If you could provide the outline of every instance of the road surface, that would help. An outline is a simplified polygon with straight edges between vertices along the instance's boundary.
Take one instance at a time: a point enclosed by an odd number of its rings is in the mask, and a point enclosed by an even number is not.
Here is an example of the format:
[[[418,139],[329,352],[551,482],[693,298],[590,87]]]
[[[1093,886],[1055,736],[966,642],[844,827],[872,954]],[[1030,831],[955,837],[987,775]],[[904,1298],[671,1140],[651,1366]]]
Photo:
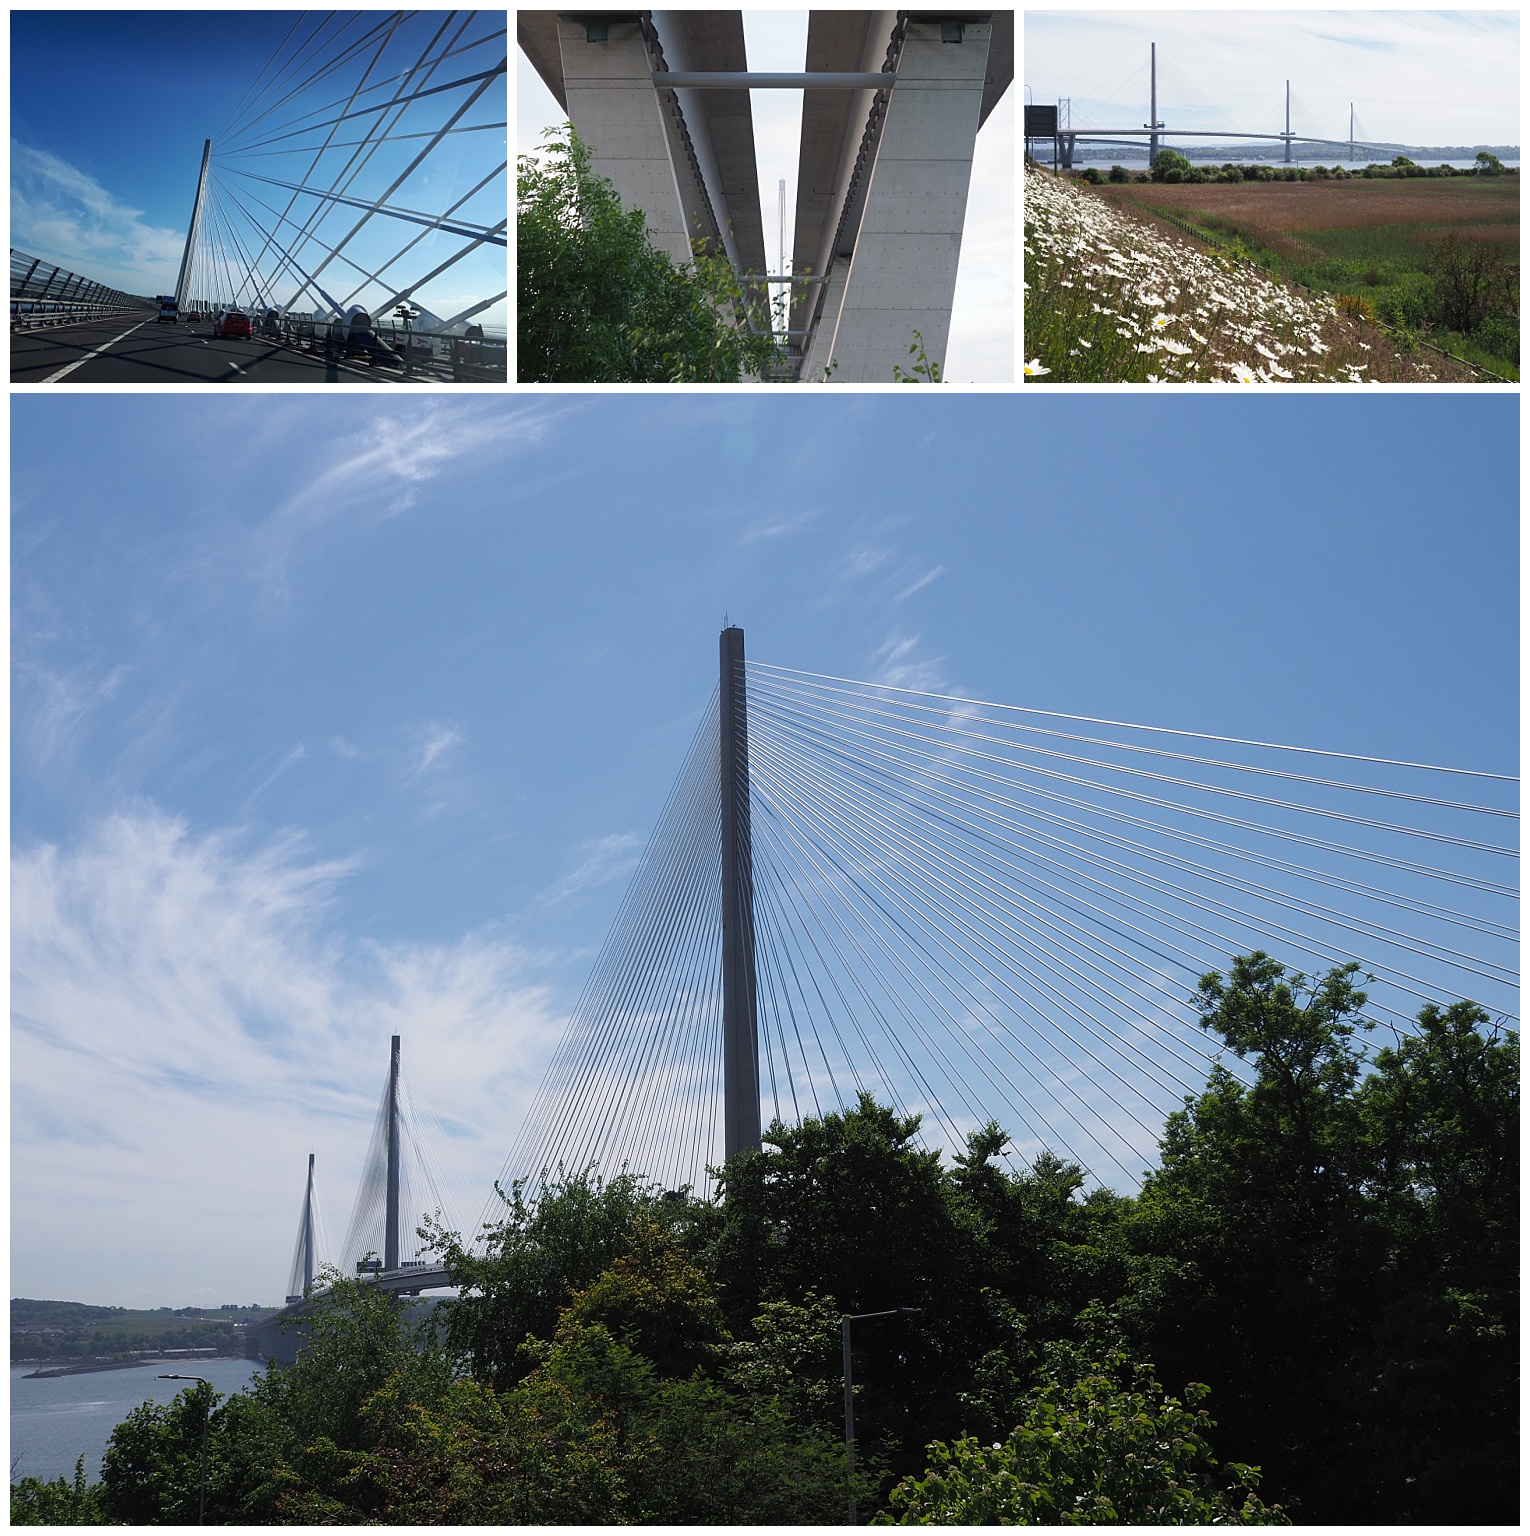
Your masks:
[[[358,361],[342,363],[327,355],[322,340],[312,353],[258,338],[213,338],[211,322],[163,324],[152,313],[140,318],[131,313],[77,325],[12,334],[11,379],[12,383],[127,384],[182,383],[345,383],[400,380],[401,371]]]

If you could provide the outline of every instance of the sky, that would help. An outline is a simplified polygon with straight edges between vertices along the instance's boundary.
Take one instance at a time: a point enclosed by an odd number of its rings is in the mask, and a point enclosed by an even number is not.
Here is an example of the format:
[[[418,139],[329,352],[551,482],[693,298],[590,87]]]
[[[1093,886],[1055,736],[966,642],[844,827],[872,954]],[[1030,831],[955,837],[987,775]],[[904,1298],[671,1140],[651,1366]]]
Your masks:
[[[1499,396],[1018,399],[1014,397],[713,395],[322,396],[22,395],[12,402],[13,843],[12,1294],[135,1306],[273,1302],[283,1294],[310,1150],[330,1236],[344,1228],[396,1032],[413,1097],[442,1122],[475,1222],[709,699],[724,616],[744,627],[750,657],[784,666],[1102,717],[1500,772],[1515,773],[1517,400]]]
[[[1293,131],[1321,137],[1348,138],[1350,104],[1354,106],[1357,137],[1419,145],[1519,144],[1519,12],[1512,9],[1469,11],[1380,10],[1278,11],[1208,9],[1143,11],[1027,11],[1024,20],[1024,69],[1029,101],[1044,104],[1071,97],[1074,126],[1121,127],[1147,123],[1150,44],[1157,42],[1160,117],[1171,126],[1279,133],[1283,129],[1285,81],[1291,80]]]
[[[1012,382],[1015,377],[1014,273],[1015,89],[1010,88],[977,136],[944,377],[954,382]],[[779,250],[779,182],[786,180],[785,250],[791,260],[801,119],[801,91],[757,90],[750,92],[766,252],[773,263]],[[751,69],[766,71],[800,71],[804,68],[808,13],[794,10],[743,11],[747,58]],[[564,113],[523,53],[517,52],[517,143],[520,154],[538,147],[543,130],[564,121]]]
[[[196,193],[203,140],[214,139],[214,163],[282,181],[301,182],[310,168],[309,156],[280,151],[319,143],[315,136],[282,139],[300,114],[348,97],[363,57],[280,104],[244,137],[248,153],[235,160],[238,110],[274,55],[287,61],[318,22],[287,11],[11,11],[12,245],[126,291],[151,295],[174,290]],[[393,206],[438,213],[505,159],[505,129],[454,133],[392,195]],[[505,249],[486,245],[435,279],[418,302],[443,318],[505,289]],[[373,156],[344,191],[370,203],[422,145],[393,143]],[[347,250],[374,271],[419,227],[380,217]],[[372,78],[387,78],[417,60],[434,23],[418,14],[391,37]],[[388,276],[419,277],[454,253],[461,241],[432,232]],[[396,131],[436,130],[466,94],[460,90],[409,106]],[[507,183],[503,176],[457,210],[459,218],[491,225],[506,217]],[[281,211],[280,190],[220,168],[221,186],[237,189],[251,211],[270,227],[276,220],[255,206],[259,198]],[[334,142],[317,173],[327,188],[351,158],[355,125],[337,125]],[[462,123],[506,122],[504,80],[495,83]],[[504,57],[502,39],[440,66],[449,71],[494,50],[492,64]],[[386,13],[359,13],[343,36],[354,39]],[[354,222],[361,210],[334,207],[330,219]],[[504,326],[505,306],[479,318]],[[311,56],[326,62],[339,47]],[[342,36],[338,20],[324,36]]]

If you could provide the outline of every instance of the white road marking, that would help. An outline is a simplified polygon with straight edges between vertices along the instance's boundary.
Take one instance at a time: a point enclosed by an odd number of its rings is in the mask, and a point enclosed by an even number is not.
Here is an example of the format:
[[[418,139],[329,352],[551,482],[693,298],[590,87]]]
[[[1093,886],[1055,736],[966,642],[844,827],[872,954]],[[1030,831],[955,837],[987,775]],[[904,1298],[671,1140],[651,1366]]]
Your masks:
[[[144,320],[112,340],[45,378],[40,382],[47,383],[58,382],[83,364],[104,352],[149,322]]]

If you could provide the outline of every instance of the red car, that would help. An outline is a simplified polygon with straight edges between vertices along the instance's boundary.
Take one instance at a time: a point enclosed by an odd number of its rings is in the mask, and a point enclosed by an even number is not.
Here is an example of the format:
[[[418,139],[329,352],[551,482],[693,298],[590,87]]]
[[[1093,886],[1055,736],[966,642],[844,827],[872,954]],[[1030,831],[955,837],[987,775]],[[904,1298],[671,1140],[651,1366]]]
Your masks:
[[[214,335],[221,338],[234,337],[252,338],[253,332],[251,318],[243,312],[231,309],[223,312],[215,324]]]

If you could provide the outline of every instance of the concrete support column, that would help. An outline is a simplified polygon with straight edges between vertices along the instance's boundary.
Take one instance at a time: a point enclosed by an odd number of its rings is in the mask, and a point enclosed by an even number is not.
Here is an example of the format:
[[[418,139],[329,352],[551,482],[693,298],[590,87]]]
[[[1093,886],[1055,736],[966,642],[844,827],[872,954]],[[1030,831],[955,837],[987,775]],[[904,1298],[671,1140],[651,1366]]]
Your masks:
[[[913,331],[920,331],[928,358],[944,364],[992,24],[933,20],[909,23],[866,198],[866,204],[833,337],[824,360],[839,363],[830,382],[892,382],[894,364],[909,367]],[[956,30],[962,41],[945,40]]]
[[[641,209],[646,216],[650,243],[679,262],[689,261],[692,253],[660,98],[652,83],[650,60],[638,21],[573,18],[560,16],[558,34],[568,115],[583,139],[592,147],[592,169],[611,182],[625,207]]]
[[[835,373],[825,379],[825,370],[829,365],[832,347],[850,270],[848,260],[834,263],[824,287],[825,291],[819,321],[811,340],[809,351],[803,363],[799,377],[806,383],[832,382],[839,375]]]

